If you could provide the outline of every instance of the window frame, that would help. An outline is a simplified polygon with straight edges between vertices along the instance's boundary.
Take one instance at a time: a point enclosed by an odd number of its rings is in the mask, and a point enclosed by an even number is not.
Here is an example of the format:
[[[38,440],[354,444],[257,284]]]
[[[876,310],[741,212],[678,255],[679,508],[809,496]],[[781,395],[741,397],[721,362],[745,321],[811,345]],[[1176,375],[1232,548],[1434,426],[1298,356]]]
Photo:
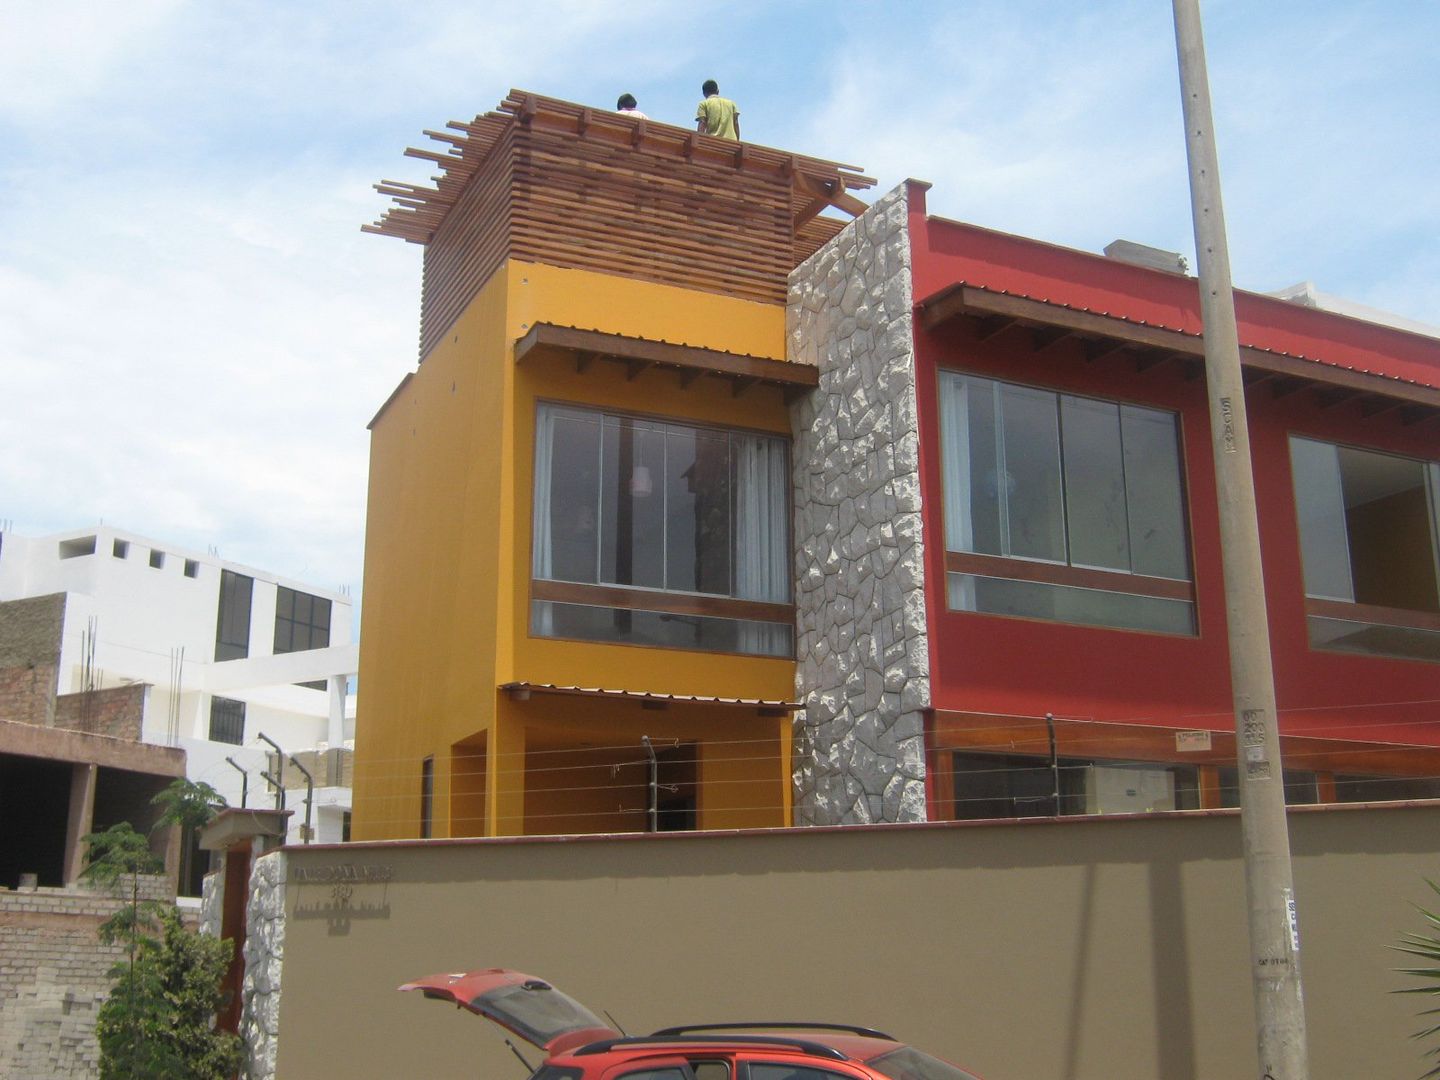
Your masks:
[[[944,365],[936,367],[936,428],[942,507],[950,466],[944,446],[944,383],[947,378],[971,378],[1051,395],[1056,400],[1056,426],[1060,512],[1066,547],[1066,562],[1026,555],[1000,555],[952,550],[944,513],[939,518],[946,575],[959,574],[1186,602],[1191,606],[1193,630],[1186,632],[1140,628],[1095,622],[1077,622],[1040,616],[1006,614],[951,607],[946,585],[946,610],[962,614],[1042,622],[1055,625],[1198,639],[1200,631],[1195,558],[1183,411],[1177,408],[1141,401],[1082,393]],[[1177,481],[1184,549],[1189,573],[1188,578],[1174,578],[1072,563],[1064,458],[1064,445],[1061,403],[1067,397],[1118,407],[1129,406],[1173,417],[1176,446]]]
[[[1300,575],[1302,596],[1307,624],[1313,619],[1353,623],[1358,625],[1440,632],[1440,611],[1404,608],[1325,596],[1312,596],[1306,581],[1303,526],[1300,503],[1297,495],[1293,444],[1300,440],[1332,448],[1417,463],[1421,468],[1429,507],[1430,538],[1437,588],[1440,592],[1440,460],[1316,435],[1292,428],[1286,432],[1287,463],[1290,479],[1291,508],[1296,538],[1296,562]],[[1437,663],[1437,659],[1380,652],[1368,652],[1315,644],[1311,638],[1309,645],[1310,651],[1387,660],[1404,660],[1423,663]],[[1353,593],[1354,572],[1350,557],[1352,538],[1346,521],[1345,535],[1347,568]]]
[[[738,425],[727,425],[608,406],[538,397],[534,404],[533,448],[530,480],[529,605],[544,602],[676,615],[783,624],[791,629],[792,657],[795,637],[795,585],[792,572],[794,520],[793,438],[786,433]],[[783,549],[786,555],[782,577],[789,600],[785,602],[751,600],[725,594],[600,582],[576,582],[536,575],[536,535],[540,508],[538,497],[541,413],[546,408],[592,414],[603,422],[605,418],[626,419],[726,435],[739,434],[776,440],[784,444],[786,452]],[[562,640],[627,647],[664,648],[773,659],[774,655],[624,641],[597,641],[591,638],[573,638],[555,634],[537,634],[527,616],[527,636],[543,640]]]

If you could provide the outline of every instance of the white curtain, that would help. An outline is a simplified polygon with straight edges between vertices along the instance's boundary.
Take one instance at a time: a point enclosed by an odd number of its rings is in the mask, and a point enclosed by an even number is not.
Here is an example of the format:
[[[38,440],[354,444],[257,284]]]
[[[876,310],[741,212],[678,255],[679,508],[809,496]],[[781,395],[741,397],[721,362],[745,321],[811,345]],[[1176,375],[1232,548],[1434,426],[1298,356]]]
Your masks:
[[[735,499],[734,538],[734,595],[742,599],[781,603],[789,600],[788,457],[784,441],[767,437],[736,433],[731,436]],[[783,654],[788,651],[788,627],[745,622],[741,627],[739,641],[742,651],[766,654]]]
[[[553,572],[553,540],[551,518],[551,497],[554,421],[554,414],[549,406],[541,406],[537,411],[535,438],[535,456],[533,494],[533,553],[532,576],[541,579],[549,578]],[[532,632],[544,635],[553,634],[553,607],[544,602],[533,616]]]
[[[974,535],[972,511],[969,412],[970,385],[963,376],[942,371],[939,378],[943,472],[943,503],[946,549],[952,551],[974,551]],[[975,610],[974,581],[970,576],[948,575],[950,607],[962,610]]]

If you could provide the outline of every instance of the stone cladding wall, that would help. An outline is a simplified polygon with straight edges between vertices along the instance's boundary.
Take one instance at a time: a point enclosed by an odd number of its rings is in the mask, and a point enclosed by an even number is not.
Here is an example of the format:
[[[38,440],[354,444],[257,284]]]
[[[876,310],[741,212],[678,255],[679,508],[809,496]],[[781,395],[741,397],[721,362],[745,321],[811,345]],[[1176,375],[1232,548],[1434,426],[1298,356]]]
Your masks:
[[[275,1080],[279,1030],[278,1026],[285,931],[285,891],[287,876],[286,855],[282,850],[257,858],[252,869],[244,951],[245,969],[242,991],[243,1004],[240,1031],[248,1057],[247,1080]]]
[[[0,1077],[52,1080],[90,1079],[98,1074],[99,1049],[95,1034],[96,1014],[109,993],[108,970],[126,954],[123,946],[101,944],[96,928],[128,900],[107,891],[73,886],[0,891]],[[141,879],[143,899],[172,899],[165,877]]]
[[[797,635],[797,692],[806,709],[795,718],[797,824],[842,824],[925,820],[923,709],[929,706],[929,660],[925,605],[907,197],[903,186],[887,194],[791,274],[787,310],[787,358],[819,367],[820,386],[793,406]]]

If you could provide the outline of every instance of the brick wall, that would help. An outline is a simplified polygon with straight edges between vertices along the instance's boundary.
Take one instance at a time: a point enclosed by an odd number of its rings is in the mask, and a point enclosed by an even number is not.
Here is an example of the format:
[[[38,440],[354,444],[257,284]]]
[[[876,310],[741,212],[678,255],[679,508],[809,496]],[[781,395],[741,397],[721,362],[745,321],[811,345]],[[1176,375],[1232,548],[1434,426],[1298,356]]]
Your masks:
[[[123,947],[100,944],[96,928],[123,903],[108,892],[72,886],[18,891],[0,890],[0,1076],[42,1080],[89,1079],[98,1074],[98,1046],[94,1032],[96,1015],[109,990],[108,970],[126,954]],[[171,899],[164,877],[142,879],[142,896],[154,899]]]
[[[55,701],[54,727],[138,741],[140,737],[147,686],[143,684],[132,684],[87,692],[59,696]]]
[[[0,603],[0,719],[45,726],[52,724],[65,603],[64,593]]]

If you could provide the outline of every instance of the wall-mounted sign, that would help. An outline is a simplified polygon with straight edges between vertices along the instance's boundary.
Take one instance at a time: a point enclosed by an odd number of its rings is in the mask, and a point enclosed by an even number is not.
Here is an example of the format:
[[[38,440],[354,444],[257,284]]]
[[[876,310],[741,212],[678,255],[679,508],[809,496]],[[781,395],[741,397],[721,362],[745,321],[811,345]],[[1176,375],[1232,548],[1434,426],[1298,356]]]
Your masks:
[[[1208,751],[1212,749],[1212,738],[1210,730],[1191,730],[1187,731],[1176,731],[1175,736],[1175,744],[1177,752],[1189,752]]]

